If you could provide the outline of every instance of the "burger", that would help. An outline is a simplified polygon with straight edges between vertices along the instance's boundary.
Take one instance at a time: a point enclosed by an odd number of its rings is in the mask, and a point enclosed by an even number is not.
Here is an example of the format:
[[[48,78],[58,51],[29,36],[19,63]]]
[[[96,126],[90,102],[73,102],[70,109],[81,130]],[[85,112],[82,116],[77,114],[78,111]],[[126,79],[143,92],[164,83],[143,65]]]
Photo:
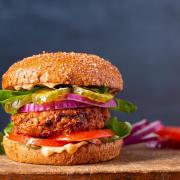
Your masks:
[[[0,90],[0,102],[6,113],[11,114],[11,123],[4,129],[3,146],[6,154],[9,159],[20,162],[36,164],[69,165],[94,163],[106,161],[118,157],[123,143],[122,139],[130,133],[131,129],[130,123],[118,120],[118,117],[110,117],[110,110],[126,113],[130,113],[136,111],[136,106],[131,102],[115,98],[118,92],[123,90],[123,82],[121,74],[116,67],[106,60],[95,55],[80,53],[73,53],[57,52],[55,53],[44,53],[26,58],[12,65],[2,77],[2,90]]]

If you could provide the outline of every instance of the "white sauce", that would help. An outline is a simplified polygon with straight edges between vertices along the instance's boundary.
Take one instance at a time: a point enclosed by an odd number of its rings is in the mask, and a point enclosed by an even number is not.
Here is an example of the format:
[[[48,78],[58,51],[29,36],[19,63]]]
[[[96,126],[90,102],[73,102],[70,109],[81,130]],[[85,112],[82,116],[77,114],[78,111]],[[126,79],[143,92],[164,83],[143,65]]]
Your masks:
[[[49,156],[55,153],[63,153],[61,152],[66,151],[70,154],[71,154],[75,153],[78,149],[79,148],[84,145],[88,143],[84,141],[74,144],[72,144],[70,143],[65,145],[61,147],[52,147],[42,146],[41,149],[40,148],[42,154],[47,157],[48,156]]]
[[[63,153],[61,152],[66,151],[70,154],[74,154],[78,149],[79,148],[84,145],[88,143],[89,142],[83,141],[80,142],[75,144],[71,144],[71,143],[65,145],[61,147],[54,147],[42,146],[40,149],[41,153],[46,157],[47,157],[55,153]],[[18,142],[8,139],[10,141],[14,143],[20,143]],[[6,135],[4,138],[8,138]]]

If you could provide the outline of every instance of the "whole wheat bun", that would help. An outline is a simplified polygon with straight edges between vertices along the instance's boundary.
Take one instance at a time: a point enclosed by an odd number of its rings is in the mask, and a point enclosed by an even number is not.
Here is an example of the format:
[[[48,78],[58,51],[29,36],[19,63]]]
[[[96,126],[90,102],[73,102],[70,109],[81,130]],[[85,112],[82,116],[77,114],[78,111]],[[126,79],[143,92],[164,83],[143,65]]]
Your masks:
[[[5,151],[6,154],[9,159],[20,162],[35,164],[41,164],[62,165],[66,165],[85,164],[94,163],[106,161],[110,160],[119,156],[120,151],[122,144],[122,140],[117,140],[113,142],[109,143],[105,143],[100,145],[90,144],[90,143],[80,147],[73,155],[68,154],[65,150],[63,153],[55,153],[47,157],[46,157],[41,153],[39,149],[34,150],[36,149],[29,148],[25,145],[13,142],[7,138],[3,138],[3,143]]]
[[[42,84],[47,86],[52,87],[59,84],[83,86],[106,86],[117,91],[123,90],[123,82],[121,74],[115,66],[114,66],[108,61],[95,55],[82,53],[78,53],[70,52],[72,53],[59,52],[54,53],[43,53],[38,55],[34,55],[31,57],[26,58],[12,65],[8,70],[3,76],[2,83],[2,89],[13,89],[17,90],[22,89],[30,89],[34,86],[38,84]]]

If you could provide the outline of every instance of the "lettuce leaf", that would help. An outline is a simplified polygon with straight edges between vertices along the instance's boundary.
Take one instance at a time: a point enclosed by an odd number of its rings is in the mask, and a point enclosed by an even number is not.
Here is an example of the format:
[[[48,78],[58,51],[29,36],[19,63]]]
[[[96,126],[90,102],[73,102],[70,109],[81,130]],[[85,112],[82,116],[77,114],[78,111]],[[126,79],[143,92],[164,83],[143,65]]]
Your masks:
[[[120,139],[122,138],[117,135],[114,135],[114,136],[107,138],[100,138],[101,142],[106,143],[110,143]]]
[[[110,109],[117,111],[127,113],[132,113],[136,111],[137,110],[137,106],[134,104],[130,102],[125,100],[119,99],[116,98],[115,101],[116,99],[117,106]]]
[[[108,93],[109,90],[108,87],[104,86],[100,86],[98,90],[99,90],[99,93]]]
[[[11,131],[14,125],[13,122],[12,122],[8,123],[9,124],[5,127],[4,131],[4,134],[10,134]]]
[[[10,134],[11,131],[13,127],[13,123],[11,121],[6,127],[4,130],[4,133],[2,132],[0,132],[0,154],[4,154],[5,152],[4,153],[4,148],[2,143],[4,134],[7,135]]]
[[[3,137],[3,133],[0,132],[0,154],[4,154],[4,148],[2,144]]]
[[[110,129],[116,133],[116,135],[117,135],[121,138],[123,138],[129,135],[131,131],[132,127],[130,123],[126,121],[124,122],[118,120],[117,117],[113,117],[109,120],[108,120],[105,126],[106,128]]]
[[[30,90],[22,90],[18,91],[8,90],[0,90],[0,102],[1,102],[10,98],[18,96],[31,94],[35,92],[37,90],[41,88],[39,87],[35,87]]]
[[[5,111],[6,112],[11,114],[15,114],[19,108],[26,104],[31,102],[32,100],[32,98],[31,97],[34,92],[40,88],[41,87],[35,87],[32,89],[27,91],[23,90],[19,91],[5,90],[0,90],[0,102],[3,107]]]

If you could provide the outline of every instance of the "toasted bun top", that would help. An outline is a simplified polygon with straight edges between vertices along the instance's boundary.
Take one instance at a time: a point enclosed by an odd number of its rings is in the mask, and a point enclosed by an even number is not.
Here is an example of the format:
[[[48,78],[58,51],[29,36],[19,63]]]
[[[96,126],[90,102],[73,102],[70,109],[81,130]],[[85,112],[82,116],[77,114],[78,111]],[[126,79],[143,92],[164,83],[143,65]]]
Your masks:
[[[2,83],[2,89],[13,89],[17,90],[22,89],[30,89],[37,84],[41,84],[49,87],[53,87],[59,84],[83,86],[106,86],[111,89],[115,89],[118,91],[123,89],[123,81],[120,73],[118,69],[109,62],[102,58],[98,56],[89,54],[82,53],[78,53],[70,52],[72,53],[58,52],[54,53],[45,53],[26,58],[12,65],[8,70],[3,76]]]

